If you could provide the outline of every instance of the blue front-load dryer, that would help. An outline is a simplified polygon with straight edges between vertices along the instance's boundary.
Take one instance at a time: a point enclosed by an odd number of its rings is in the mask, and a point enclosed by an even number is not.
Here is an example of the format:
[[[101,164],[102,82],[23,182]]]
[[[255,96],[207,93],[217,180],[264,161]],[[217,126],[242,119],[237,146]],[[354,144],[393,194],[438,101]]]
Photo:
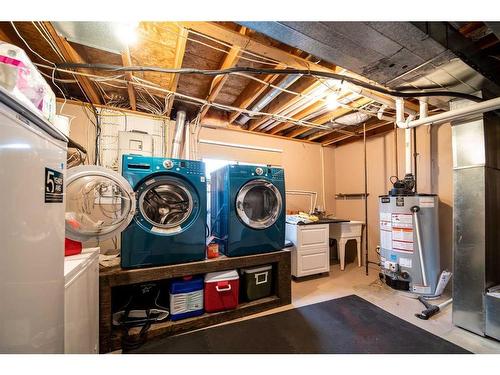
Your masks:
[[[241,256],[275,251],[283,248],[285,240],[285,191],[284,170],[280,168],[232,164],[214,171],[211,175],[211,233],[218,239],[222,252],[227,256]]]
[[[127,180],[134,190],[136,195],[136,210],[133,220],[121,234],[121,267],[128,268],[175,264],[205,259],[206,223],[206,208],[207,194],[205,176],[205,167],[203,162],[198,161],[128,155],[122,155],[122,175]]]

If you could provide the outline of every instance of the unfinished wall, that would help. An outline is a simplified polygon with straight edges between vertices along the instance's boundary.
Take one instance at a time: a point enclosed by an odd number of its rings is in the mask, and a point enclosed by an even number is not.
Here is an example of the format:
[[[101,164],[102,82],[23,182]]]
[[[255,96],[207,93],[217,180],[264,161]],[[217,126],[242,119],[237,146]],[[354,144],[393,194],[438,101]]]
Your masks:
[[[452,170],[451,129],[449,124],[430,127],[425,126],[417,128],[418,180],[418,191],[424,193],[435,193],[440,196],[439,215],[441,255],[442,268],[447,268],[451,270],[452,264],[451,256],[452,252],[452,205],[453,199]],[[394,132],[367,138],[368,192],[368,212],[369,260],[374,261],[378,260],[375,249],[379,242],[378,196],[387,193],[391,186],[388,178],[396,173],[396,164]],[[364,191],[363,141],[358,141],[334,148],[334,169],[335,193],[360,193]],[[364,221],[364,200],[335,200],[335,216],[342,218]],[[399,176],[404,177],[404,130],[398,130],[398,162]]]
[[[334,206],[334,176],[333,172],[334,154],[334,147],[323,148],[318,144],[312,144],[268,136],[252,134],[240,131],[233,131],[221,129],[202,128],[198,139],[232,144],[254,146],[275,150],[271,151],[250,150],[234,147],[199,143],[196,159],[209,158],[231,160],[242,162],[271,164],[285,168],[286,189],[314,191],[318,193],[317,205],[331,212]],[[70,135],[72,139],[86,147],[89,152],[90,163],[94,163],[95,137],[95,128],[91,121],[95,121],[92,112],[81,105],[67,103],[63,109],[63,114],[71,117]],[[306,196],[287,195],[287,209],[308,211],[310,206],[310,198]],[[171,139],[175,123],[173,121],[168,125],[167,138]],[[167,155],[169,151],[169,139],[167,139]],[[62,105],[58,102],[59,111]],[[323,185],[323,171],[325,171],[324,180]]]

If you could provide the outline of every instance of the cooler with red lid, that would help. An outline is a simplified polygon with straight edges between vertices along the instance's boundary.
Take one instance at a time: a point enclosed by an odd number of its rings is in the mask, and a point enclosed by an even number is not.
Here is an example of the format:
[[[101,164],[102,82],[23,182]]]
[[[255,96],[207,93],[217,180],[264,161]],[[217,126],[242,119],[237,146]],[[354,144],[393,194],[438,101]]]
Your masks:
[[[238,304],[239,286],[239,278],[237,270],[231,270],[229,271],[225,271],[209,273],[205,275],[204,284],[205,282],[205,292],[204,299],[205,311],[210,312],[214,312],[232,309],[236,308]]]

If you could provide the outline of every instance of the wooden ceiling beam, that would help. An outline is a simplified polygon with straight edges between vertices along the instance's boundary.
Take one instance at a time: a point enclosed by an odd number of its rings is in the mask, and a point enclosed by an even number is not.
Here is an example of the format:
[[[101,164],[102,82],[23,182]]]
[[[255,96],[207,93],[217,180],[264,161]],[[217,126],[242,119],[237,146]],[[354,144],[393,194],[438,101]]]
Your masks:
[[[174,63],[173,68],[178,69],[182,68],[186,47],[188,35],[188,30],[183,27],[179,27],[179,33],[177,39],[176,46]],[[169,90],[175,93],[177,90],[178,83],[180,78],[180,74],[174,74],[170,82]],[[167,117],[170,117],[171,112],[174,101],[174,95],[172,95],[167,105],[167,111],[166,113]]]
[[[302,69],[318,70],[328,72],[340,72],[337,69],[333,70],[314,63],[305,59],[287,52],[278,48],[266,45],[246,35],[242,35],[238,32],[234,31],[212,22],[179,22],[182,26],[232,45],[237,46],[244,50],[255,53],[268,58],[275,60],[285,66],[293,68]]]
[[[296,139],[292,139],[284,136],[276,135],[265,134],[259,131],[255,131],[243,130],[240,126],[228,124],[229,116],[225,115],[221,116],[217,115],[213,116],[210,112],[200,123],[200,125],[207,128],[234,131],[243,133],[248,134],[248,133],[261,136],[270,137],[283,140],[300,142],[304,143],[313,144],[319,144],[316,142],[311,142],[306,140]]]
[[[133,80],[133,76],[132,72],[126,72],[125,74],[125,78],[127,81],[127,88],[130,106],[133,111],[136,111],[137,107],[136,102],[136,96],[134,86],[129,82]],[[122,51],[121,55],[122,61],[122,65],[125,67],[132,66],[131,58],[130,53],[128,46],[126,46],[124,51]]]
[[[11,44],[15,44],[12,40],[11,38],[4,29],[3,23],[0,23],[0,41],[3,41]]]
[[[318,118],[312,122],[317,125],[322,125],[333,120],[334,119],[340,117],[349,113],[356,109],[372,101],[372,100],[363,97],[354,101],[353,103],[347,107],[342,106],[323,115]],[[305,133],[311,129],[311,127],[300,126],[287,135],[292,138],[300,135]],[[323,136],[335,131],[333,129],[331,130],[325,130]]]
[[[300,120],[323,108],[326,104],[322,101],[318,101],[304,109],[291,117],[296,120]],[[294,125],[290,122],[282,122],[268,130],[266,132],[270,134],[276,134]]]
[[[290,99],[289,96],[291,94],[285,95],[280,95],[275,99],[266,107],[265,111],[272,114],[277,115],[286,110],[286,109],[300,101],[305,99],[302,95],[307,95],[322,84],[318,81],[313,81],[305,79],[300,79],[297,84],[295,88],[296,93],[297,91],[301,95],[294,96]],[[267,121],[273,117],[270,115],[265,115],[258,119],[251,120],[249,123],[248,130],[255,130]]]
[[[50,22],[42,22],[56,45],[61,53],[64,57],[67,62],[78,63],[86,63],[84,60],[70,44],[61,36],[57,32]],[[75,75],[85,94],[90,101],[95,104],[101,104],[101,99],[93,83],[86,76]]]
[[[245,109],[249,106],[262,94],[268,89],[269,85],[274,84],[279,79],[280,75],[274,74],[270,74],[272,75],[267,75],[263,78],[260,79],[267,83],[258,82],[253,80],[249,83],[235,100],[231,106]],[[229,123],[233,124],[235,120],[239,117],[242,112],[240,111],[236,111],[230,115],[229,119]],[[285,67],[279,64],[274,67],[278,70]]]
[[[281,49],[264,44],[257,40],[253,39],[247,35],[242,35],[219,24],[212,22],[203,22],[189,21],[187,22],[178,22],[183,26],[197,32],[230,44],[234,46],[238,46],[243,50],[247,51],[272,59],[286,67],[298,69],[315,70],[330,73],[335,73],[339,74],[344,69],[337,67],[329,68],[312,62]],[[369,90],[368,91],[373,95],[380,97],[383,102],[389,100],[394,101],[394,97]],[[414,110],[418,112],[418,105],[405,100],[405,107]],[[344,71],[345,74],[361,80],[366,80],[365,78],[352,72]],[[232,118],[232,122],[238,117],[235,113]]]
[[[224,75],[219,75],[214,77],[212,81],[208,95],[206,100],[209,102],[213,102],[222,89],[229,77],[228,73]],[[228,53],[225,57],[219,69],[222,70],[230,68],[236,65],[239,59],[240,55],[241,47],[234,44],[230,49]],[[204,106],[201,112],[201,119],[203,119],[210,108],[210,106]],[[245,27],[241,27],[238,34],[245,35],[247,28]]]
[[[352,137],[355,136],[359,136],[363,134],[363,130],[361,129],[360,131],[358,130],[355,135],[345,135],[333,137],[330,138],[321,142],[323,146],[329,146]],[[385,122],[380,122],[366,126],[366,132],[368,132],[387,125],[393,123],[389,121],[383,121]]]

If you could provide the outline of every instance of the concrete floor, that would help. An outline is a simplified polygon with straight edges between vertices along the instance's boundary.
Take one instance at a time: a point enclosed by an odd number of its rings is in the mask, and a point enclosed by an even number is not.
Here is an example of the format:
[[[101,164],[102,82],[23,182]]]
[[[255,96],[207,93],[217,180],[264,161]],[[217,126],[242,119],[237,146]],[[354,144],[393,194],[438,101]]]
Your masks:
[[[328,276],[315,277],[292,282],[292,304],[254,315],[245,319],[264,315],[345,296],[355,294],[391,313],[434,334],[458,345],[474,353],[488,354],[493,353],[500,354],[500,342],[492,339],[484,338],[452,325],[452,305],[447,306],[437,315],[426,321],[416,318],[414,314],[423,310],[422,304],[417,300],[397,291],[393,290],[380,282],[377,268],[370,268],[369,276],[365,276],[365,269],[352,263],[346,265],[345,271],[340,271],[339,265],[332,265]],[[446,297],[434,302],[439,303],[447,299]]]
[[[345,296],[355,294],[385,310],[419,327],[458,345],[474,353],[481,354],[500,354],[500,341],[479,336],[457,327],[452,324],[452,305],[447,306],[437,315],[426,321],[416,318],[414,314],[423,310],[423,306],[417,299],[409,297],[403,293],[393,290],[381,282],[378,277],[378,268],[370,267],[369,276],[365,276],[365,267],[358,267],[354,262],[346,265],[345,271],[341,271],[338,264],[331,266],[329,275],[316,276],[303,279],[299,281],[292,281],[292,304],[284,306],[228,322],[221,323],[220,325],[229,324],[239,321],[266,315]],[[450,297],[446,296],[433,302],[437,304]],[[113,353],[121,353],[120,350]]]

